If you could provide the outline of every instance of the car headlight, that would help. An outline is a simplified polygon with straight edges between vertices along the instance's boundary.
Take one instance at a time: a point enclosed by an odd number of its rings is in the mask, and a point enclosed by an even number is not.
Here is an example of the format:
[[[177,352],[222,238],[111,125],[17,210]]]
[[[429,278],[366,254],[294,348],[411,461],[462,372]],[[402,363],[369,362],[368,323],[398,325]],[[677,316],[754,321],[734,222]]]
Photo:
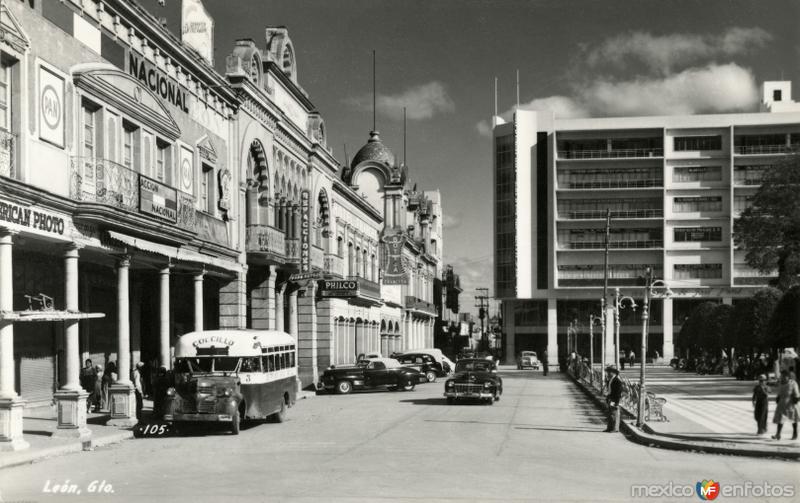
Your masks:
[[[489,388],[493,385],[492,384],[491,382],[485,382],[483,386],[488,389]]]
[[[168,396],[172,397],[176,395],[176,391],[175,388],[171,387],[167,389],[166,394]]]
[[[454,386],[454,382],[452,381],[447,381],[446,383],[446,387],[451,388]]]

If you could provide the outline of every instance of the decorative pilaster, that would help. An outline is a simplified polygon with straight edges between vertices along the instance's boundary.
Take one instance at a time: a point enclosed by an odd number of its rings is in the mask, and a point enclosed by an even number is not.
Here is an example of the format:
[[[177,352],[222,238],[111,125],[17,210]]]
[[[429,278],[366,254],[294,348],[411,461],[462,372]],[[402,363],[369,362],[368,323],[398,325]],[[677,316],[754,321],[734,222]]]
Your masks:
[[[279,331],[285,331],[284,314],[284,297],[286,289],[286,283],[282,283],[276,290],[275,295],[275,310],[276,308],[275,316],[276,322],[275,329]]]
[[[203,315],[204,317],[203,294],[203,290],[204,272],[202,271],[194,274],[194,330],[199,331],[203,330],[204,324]]]
[[[167,265],[159,270],[159,352],[161,365],[166,367],[169,370],[171,366],[170,329],[170,265]]]

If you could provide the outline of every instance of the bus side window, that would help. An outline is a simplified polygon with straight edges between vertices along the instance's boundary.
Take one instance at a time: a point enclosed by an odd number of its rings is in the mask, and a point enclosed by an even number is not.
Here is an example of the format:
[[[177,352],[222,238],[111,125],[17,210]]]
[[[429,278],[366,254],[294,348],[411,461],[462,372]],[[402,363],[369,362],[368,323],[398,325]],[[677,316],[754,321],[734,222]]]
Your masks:
[[[290,359],[290,368],[294,368],[295,366],[295,355],[294,351],[293,351],[289,353]]]
[[[278,357],[279,359],[279,369],[284,369],[285,367],[285,359],[286,353],[280,353]]]
[[[270,372],[276,370],[275,365],[275,356],[274,354],[270,354],[269,356],[268,354],[268,368]]]

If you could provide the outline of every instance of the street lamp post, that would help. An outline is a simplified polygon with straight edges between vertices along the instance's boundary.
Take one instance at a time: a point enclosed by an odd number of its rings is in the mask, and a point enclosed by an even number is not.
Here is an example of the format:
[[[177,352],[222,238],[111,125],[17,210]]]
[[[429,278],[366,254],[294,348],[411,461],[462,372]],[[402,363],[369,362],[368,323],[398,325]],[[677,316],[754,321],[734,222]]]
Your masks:
[[[590,314],[589,317],[589,324],[590,346],[590,384],[593,384],[594,355],[594,345],[593,341],[594,336],[593,329],[594,324],[597,320],[602,322],[602,317],[596,315]]]
[[[645,367],[646,357],[645,353],[647,345],[647,335],[649,315],[649,304],[650,300],[654,295],[653,289],[657,286],[664,287],[666,290],[663,296],[668,298],[672,295],[671,291],[663,280],[652,280],[652,269],[647,266],[645,278],[645,288],[642,315],[642,327],[640,372],[639,393],[639,399],[637,415],[637,427],[641,427],[644,422],[644,412],[646,391],[645,376]]]
[[[615,288],[615,303],[614,307],[615,329],[614,341],[615,353],[614,359],[616,368],[619,368],[620,336],[620,319],[619,315],[620,309],[624,309],[624,301],[629,301],[631,308],[634,312],[637,306],[633,298],[626,296],[620,296],[620,288]]]

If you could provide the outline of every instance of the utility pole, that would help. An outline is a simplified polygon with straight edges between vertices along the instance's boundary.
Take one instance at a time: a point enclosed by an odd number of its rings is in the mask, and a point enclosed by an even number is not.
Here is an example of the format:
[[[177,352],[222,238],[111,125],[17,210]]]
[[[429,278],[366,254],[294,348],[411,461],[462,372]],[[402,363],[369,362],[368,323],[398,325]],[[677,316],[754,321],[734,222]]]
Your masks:
[[[609,257],[610,235],[610,222],[611,216],[610,209],[607,208],[604,246],[605,250],[604,261],[604,272],[603,291],[601,301],[601,319],[602,323],[601,342],[601,368],[604,376],[606,362],[606,356],[607,318],[606,308],[608,284],[608,265]],[[601,389],[603,388],[604,380],[601,384]]]
[[[475,297],[476,302],[475,307],[479,307],[479,317],[481,325],[481,344],[485,349],[488,345],[488,338],[485,329],[485,321],[488,316],[488,307],[489,301],[488,288],[475,288],[478,293]]]

